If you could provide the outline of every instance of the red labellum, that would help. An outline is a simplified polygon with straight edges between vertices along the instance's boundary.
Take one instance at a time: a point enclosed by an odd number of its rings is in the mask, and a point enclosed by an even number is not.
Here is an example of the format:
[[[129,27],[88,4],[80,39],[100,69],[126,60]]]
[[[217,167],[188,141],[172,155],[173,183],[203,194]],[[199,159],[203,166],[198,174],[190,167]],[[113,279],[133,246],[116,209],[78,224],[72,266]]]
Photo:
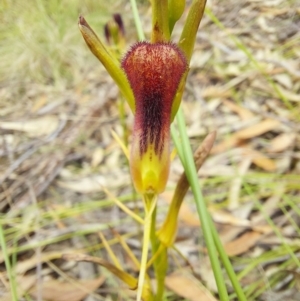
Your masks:
[[[125,56],[122,62],[122,67],[126,74],[134,95],[136,108],[134,127],[133,144],[131,154],[131,158],[133,162],[144,156],[148,156],[147,170],[151,169],[151,162],[154,156],[157,156],[158,162],[167,166],[160,166],[163,171],[164,177],[168,177],[169,159],[163,157],[169,156],[170,125],[172,104],[181,79],[187,68],[187,63],[185,57],[176,45],[172,43],[159,43],[153,44],[146,42],[139,42],[133,46]],[[143,189],[147,189],[147,184],[149,189],[158,190],[150,184],[143,183]],[[153,166],[154,173],[158,166]],[[142,165],[137,168],[143,168]],[[166,182],[165,178],[162,182]],[[158,178],[161,175],[157,174]]]
[[[122,68],[124,69],[134,94],[136,106],[136,120],[135,129],[142,129],[143,133],[141,137],[140,153],[145,153],[148,143],[155,143],[155,153],[160,154],[165,133],[169,129],[172,104],[181,78],[187,67],[186,59],[174,43],[163,43],[153,44],[146,42],[141,42],[134,45],[130,51],[126,55],[122,63]]]

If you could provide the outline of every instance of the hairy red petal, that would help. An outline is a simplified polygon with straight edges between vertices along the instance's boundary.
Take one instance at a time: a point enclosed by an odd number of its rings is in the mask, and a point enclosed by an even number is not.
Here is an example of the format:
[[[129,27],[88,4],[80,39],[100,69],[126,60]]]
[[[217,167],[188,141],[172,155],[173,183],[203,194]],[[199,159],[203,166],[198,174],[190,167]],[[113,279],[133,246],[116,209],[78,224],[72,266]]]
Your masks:
[[[146,151],[148,143],[154,143],[155,147],[155,151],[158,155],[162,151],[163,145],[164,137],[169,130],[172,104],[179,84],[182,76],[186,70],[187,66],[185,57],[175,44],[171,43],[161,43],[153,44],[146,42],[139,42],[133,46],[122,61],[122,67],[126,74],[134,94],[136,105],[135,130],[141,129],[142,131],[140,138],[140,150],[141,154]]]
[[[169,43],[161,43],[151,44],[147,42],[141,42],[134,45],[131,49],[125,56],[122,62],[122,67],[126,74],[134,95],[136,108],[134,125],[134,129],[131,153],[131,171],[135,184],[137,190],[141,192],[151,190],[157,193],[163,191],[166,183],[169,170],[170,125],[172,104],[181,79],[187,68],[187,63],[185,57],[175,44]]]

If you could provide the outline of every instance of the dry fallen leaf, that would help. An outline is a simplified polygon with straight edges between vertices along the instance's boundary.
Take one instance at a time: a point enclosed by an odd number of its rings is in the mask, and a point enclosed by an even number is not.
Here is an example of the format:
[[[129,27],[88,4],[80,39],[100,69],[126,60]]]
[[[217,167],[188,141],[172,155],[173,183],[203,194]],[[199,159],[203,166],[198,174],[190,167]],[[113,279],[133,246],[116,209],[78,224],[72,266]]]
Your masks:
[[[138,280],[126,272],[120,269],[113,264],[99,257],[95,257],[83,254],[77,254],[71,253],[69,254],[65,254],[63,255],[63,259],[72,261],[81,262],[87,262],[94,263],[103,267],[109,271],[125,283],[126,283],[129,288],[133,290],[137,289]],[[143,293],[147,293],[149,288],[145,285],[143,289]]]
[[[264,301],[283,301],[281,300],[288,301],[299,301],[300,299],[300,292],[295,288],[291,288],[281,291],[269,291],[265,292],[262,296]]]
[[[213,85],[215,86],[209,86],[203,89],[202,92],[202,96],[203,98],[214,97],[229,97],[231,96],[231,92],[228,90],[224,89],[224,87],[222,86],[217,86]]]
[[[217,301],[214,296],[210,292],[210,291],[201,284],[199,280],[195,279],[193,276],[186,274],[182,274],[175,273],[166,277],[165,281],[166,287],[174,292],[178,295],[191,301]]]
[[[86,177],[85,177],[81,179],[70,181],[58,181],[58,185],[63,188],[73,191],[81,193],[89,193],[102,191],[103,189],[102,187],[107,185],[107,181],[105,177],[101,175],[96,176]]]
[[[246,219],[236,217],[233,215],[229,213],[225,212],[221,210],[216,211],[212,210],[209,210],[211,214],[214,221],[218,223],[224,224],[228,224],[234,226],[246,227],[250,227],[251,225],[250,221]]]
[[[294,142],[296,138],[296,134],[294,133],[284,133],[277,136],[277,137],[272,140],[270,146],[269,151],[274,152],[281,152],[289,148]]]
[[[230,256],[234,256],[239,255],[244,253],[254,246],[258,240],[259,240],[262,235],[262,233],[251,231],[252,232],[247,232],[241,236],[234,240],[228,243],[224,246],[226,253]]]
[[[244,154],[251,157],[253,163],[259,167],[267,171],[275,171],[277,167],[275,162],[272,160],[268,158],[263,154],[260,152],[249,148],[245,148],[244,150]]]
[[[21,295],[22,295],[30,289],[36,284],[37,279],[37,275],[35,274],[31,275],[21,276],[17,276],[18,292],[19,297]]]
[[[31,109],[31,113],[34,113],[41,109],[47,102],[48,99],[46,95],[43,95],[41,96],[35,100]]]
[[[289,101],[300,102],[300,97],[299,93],[294,93],[289,90],[282,87],[277,86],[282,94],[285,95],[285,96]]]
[[[35,287],[29,292],[32,297],[36,298],[40,289],[42,293],[42,301],[80,301],[99,287],[103,284],[105,278],[102,276],[96,279],[77,281],[73,283],[69,282],[64,282],[56,280],[52,280],[45,282],[43,282],[40,288]]]
[[[237,169],[237,175],[232,181],[230,186],[228,205],[228,209],[232,210],[237,208],[239,207],[240,193],[242,187],[243,181],[243,177],[247,172],[252,162],[252,158],[247,157],[242,160]]]
[[[99,148],[101,147],[95,149],[92,155],[92,160],[91,165],[94,169],[96,167],[103,161],[104,157],[104,152],[103,148]]]
[[[247,109],[233,102],[229,101],[225,99],[223,99],[222,102],[231,110],[239,115],[242,120],[245,120],[250,119],[254,117],[253,113]]]
[[[239,131],[235,133],[236,136],[241,139],[248,139],[253,138],[268,132],[278,127],[280,123],[279,121],[271,119],[267,119],[262,121],[261,122],[247,128]]]
[[[226,138],[221,142],[212,148],[211,154],[216,154],[221,153],[230,149],[237,145],[241,142],[241,139],[240,139],[234,134],[227,138]]]
[[[58,185],[63,188],[80,193],[91,193],[103,191],[103,187],[106,187],[109,183],[110,187],[110,188],[119,187],[122,185],[128,185],[129,181],[130,181],[129,174],[127,174],[122,177],[118,177],[115,175],[100,175],[88,176],[77,180],[63,181],[57,181]]]
[[[245,140],[253,138],[268,132],[277,128],[280,124],[280,122],[276,120],[270,119],[266,119],[268,120],[265,120],[238,131],[234,133],[228,138],[225,139],[217,145],[212,148],[211,154],[213,154],[220,153],[229,149],[239,144]]]
[[[37,277],[34,273],[33,275],[19,276],[16,277],[17,289],[17,295],[20,297],[24,295],[31,287],[33,287],[37,280]],[[6,290],[2,288],[0,291],[1,297],[0,296],[0,301],[9,301],[13,300],[13,298],[9,289],[8,285],[6,285],[7,291],[4,291]]]
[[[39,118],[25,121],[21,122],[0,122],[0,128],[3,129],[20,131],[25,132],[31,137],[37,137],[50,134],[56,130],[59,124],[59,120],[56,116],[50,115],[46,116]]]
[[[18,263],[16,267],[16,271],[18,274],[22,274],[33,268],[37,266],[37,264],[42,263],[56,259],[61,258],[62,254],[62,252],[57,252],[53,251],[55,252],[46,252],[42,253],[40,257],[35,255],[28,259],[22,261]],[[64,254],[67,251],[69,250],[64,250]]]
[[[0,297],[0,301],[11,301],[12,299],[12,298],[11,294],[7,292],[6,294],[6,292]]]
[[[283,86],[288,89],[292,89],[293,87],[293,83],[290,75],[285,73],[281,73],[283,74],[278,74],[274,76],[274,79],[278,82]]]

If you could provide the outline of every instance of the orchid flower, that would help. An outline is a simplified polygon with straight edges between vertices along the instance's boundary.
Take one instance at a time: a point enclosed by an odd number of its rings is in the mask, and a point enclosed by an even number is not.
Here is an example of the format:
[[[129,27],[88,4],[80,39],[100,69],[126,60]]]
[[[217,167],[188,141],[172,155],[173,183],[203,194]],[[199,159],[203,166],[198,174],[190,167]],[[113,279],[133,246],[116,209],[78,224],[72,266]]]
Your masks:
[[[113,51],[104,45],[83,17],[79,17],[79,28],[88,46],[92,52],[101,62],[120,89],[134,115],[133,131],[130,158],[130,171],[135,188],[143,197],[145,208],[143,253],[141,261],[139,278],[137,282],[137,300],[152,300],[150,287],[144,285],[150,234],[153,229],[154,212],[156,207],[157,195],[164,191],[168,179],[170,160],[170,126],[179,108],[183,92],[189,64],[196,38],[197,31],[204,12],[206,0],[193,0],[191,5],[178,43],[171,42],[170,37],[175,24],[181,17],[185,8],[185,0],[152,0],[152,29],[150,42],[144,41],[136,43],[131,47],[120,61]],[[158,284],[158,289],[155,300],[161,300],[164,282],[164,276],[166,272],[165,264],[160,268],[153,258]],[[159,233],[158,239],[166,234],[174,237],[175,226],[171,227],[172,234],[168,232],[166,223],[163,232]],[[159,263],[166,254],[157,252],[154,256]],[[118,30],[117,22],[110,26],[112,31]],[[182,200],[177,198],[179,205],[171,207],[178,211]],[[164,252],[168,246],[159,249]],[[153,245],[153,251],[158,251]],[[178,215],[177,211],[174,216]]]
[[[158,43],[152,44],[148,42],[139,42],[133,46],[125,56],[122,62],[122,67],[126,74],[134,95],[136,109],[133,130],[133,136],[130,161],[131,173],[135,186],[136,190],[142,194],[150,192],[157,194],[164,191],[168,177],[169,170],[170,146],[170,134],[171,112],[174,99],[180,82],[183,75],[187,69],[187,63],[185,57],[180,49],[174,43]]]

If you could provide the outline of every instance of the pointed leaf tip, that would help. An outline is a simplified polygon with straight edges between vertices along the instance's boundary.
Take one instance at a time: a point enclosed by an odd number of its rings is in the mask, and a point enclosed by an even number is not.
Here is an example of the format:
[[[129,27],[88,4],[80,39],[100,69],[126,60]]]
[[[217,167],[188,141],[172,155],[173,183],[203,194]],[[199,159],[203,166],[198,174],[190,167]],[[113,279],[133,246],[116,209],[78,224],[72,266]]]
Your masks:
[[[128,82],[126,76],[122,70],[121,70],[119,62],[117,58],[111,52],[101,41],[82,15],[79,16],[78,25],[79,29],[87,45],[90,49],[93,54],[98,58],[103,65],[119,87],[122,93],[125,97],[132,111],[136,110],[135,109],[133,94]]]
[[[89,25],[85,19],[81,14],[79,17],[78,24],[82,26],[84,26],[90,29],[91,29]]]

